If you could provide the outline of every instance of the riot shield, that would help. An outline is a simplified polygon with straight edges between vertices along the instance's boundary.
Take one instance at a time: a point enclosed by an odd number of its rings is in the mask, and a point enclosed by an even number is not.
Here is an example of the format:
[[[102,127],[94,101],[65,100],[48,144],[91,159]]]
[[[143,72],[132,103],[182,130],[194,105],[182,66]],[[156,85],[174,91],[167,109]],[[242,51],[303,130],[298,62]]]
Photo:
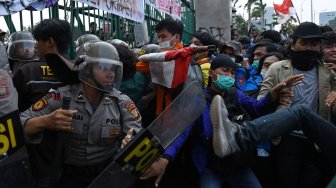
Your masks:
[[[25,187],[33,187],[33,180],[30,167],[28,158],[28,154],[24,144],[24,137],[18,110],[17,110],[0,117],[0,173],[1,171],[0,179],[0,188]]]
[[[102,188],[106,187],[113,188],[127,188],[132,186],[137,180],[154,161],[159,158],[166,148],[189,126],[202,114],[206,106],[206,103],[201,84],[195,80],[189,84],[176,98],[147,128],[139,132],[125,148],[116,154],[112,163],[90,184],[89,188]]]

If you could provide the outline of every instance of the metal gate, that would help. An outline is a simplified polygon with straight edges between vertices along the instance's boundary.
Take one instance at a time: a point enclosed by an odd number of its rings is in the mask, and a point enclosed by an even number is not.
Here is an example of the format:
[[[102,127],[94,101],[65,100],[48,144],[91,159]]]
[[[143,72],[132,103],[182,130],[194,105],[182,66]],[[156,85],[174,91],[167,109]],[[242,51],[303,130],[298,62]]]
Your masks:
[[[123,40],[127,42],[134,47],[135,45],[134,28],[135,22],[112,14],[73,0],[60,0],[57,4],[52,7],[45,9],[42,11],[30,11],[24,10],[15,14],[7,16],[3,16],[7,26],[7,28],[0,28],[4,30],[8,29],[10,34],[16,31],[24,31],[22,30],[32,31],[35,24],[44,19],[64,19],[70,22],[72,29],[73,42],[74,41],[80,36],[89,32],[91,22],[96,23],[97,29],[97,35],[103,40],[113,39],[115,38]],[[182,0],[181,15],[181,20],[184,25],[184,33],[182,39],[184,43],[188,43],[191,39],[192,35],[195,31],[195,19],[194,0]],[[157,22],[169,16],[145,4],[145,18],[147,25],[150,42],[155,38],[155,32],[154,28]],[[73,43],[69,53],[72,58],[74,53],[74,42]]]

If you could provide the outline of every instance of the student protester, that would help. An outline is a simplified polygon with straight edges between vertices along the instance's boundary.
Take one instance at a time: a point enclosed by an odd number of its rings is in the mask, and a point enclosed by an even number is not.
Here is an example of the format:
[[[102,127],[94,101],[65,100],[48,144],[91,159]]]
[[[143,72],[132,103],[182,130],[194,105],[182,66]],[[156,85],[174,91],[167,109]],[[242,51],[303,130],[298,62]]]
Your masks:
[[[251,40],[246,36],[241,36],[238,40],[239,44],[240,42],[242,46],[242,55],[246,53],[247,51],[247,50],[251,44]]]
[[[336,33],[332,32],[328,32],[323,34],[322,43],[323,59],[325,63],[329,65],[329,68],[336,68]]]
[[[244,62],[243,66],[238,68],[237,70],[236,77],[236,84],[235,82],[236,87],[242,91],[249,96],[253,97],[257,97],[257,95],[261,85],[263,79],[258,72],[258,70],[261,66],[260,65],[260,59],[265,55],[268,53],[277,51],[277,49],[272,43],[268,42],[260,42],[252,46],[248,53],[243,56],[249,58],[249,62]]]
[[[202,72],[202,76],[203,84],[204,87],[207,87],[210,67],[211,63],[210,57],[211,57],[214,51],[203,51],[205,52],[200,52],[193,55],[193,58],[200,67]],[[217,43],[215,39],[209,34],[205,32],[196,32],[193,36],[192,41],[192,45],[190,46],[206,46],[213,45],[216,50]]]
[[[309,22],[303,22],[294,31],[292,37],[293,41],[289,50],[290,59],[274,63],[269,69],[263,82],[261,88],[258,98],[264,97],[275,85],[281,83],[286,77],[300,74],[304,74],[304,79],[301,84],[294,86],[292,89],[294,96],[287,99],[291,104],[290,106],[294,106],[302,104],[306,105],[315,112],[328,120],[332,119],[333,113],[329,112],[334,110],[330,106],[335,102],[329,103],[325,101],[332,97],[334,92],[335,76],[333,72],[327,69],[321,59],[320,53],[321,47],[321,39],[322,37],[320,29],[316,24]],[[320,180],[320,171],[316,165],[316,158],[318,151],[313,142],[306,137],[301,131],[294,131],[282,137],[280,142],[273,142],[278,145],[274,147],[276,162],[276,176],[278,187],[317,187]],[[279,105],[278,110],[286,107]]]
[[[123,76],[121,85],[119,90],[123,93],[130,97],[134,102],[140,111],[139,107],[141,106],[141,100],[146,90],[150,80],[149,81],[150,78],[139,71],[136,70],[136,64],[138,60],[134,53],[127,46],[123,44],[124,43],[127,44],[122,41],[123,43],[115,44],[114,45],[118,52],[120,60],[123,64]]]
[[[202,77],[202,73],[200,68],[197,63],[193,64],[192,61],[192,56],[185,58],[185,61],[179,61],[178,63],[166,62],[158,64],[153,65],[157,67],[151,67],[151,69],[162,70],[162,69],[169,70],[173,70],[167,75],[173,75],[172,77],[168,76],[169,77],[162,76],[162,72],[160,75],[156,75],[155,73],[151,72],[151,78],[157,81],[154,86],[155,94],[155,110],[154,117],[147,119],[153,119],[159,115],[174,99],[183,89],[189,82],[196,80],[203,84]],[[179,21],[168,18],[158,22],[155,28],[157,35],[161,51],[169,51],[181,49],[183,48],[182,40],[183,30],[183,24]],[[178,181],[172,181],[182,177],[178,174],[183,174],[184,170],[181,168],[183,165],[183,159],[180,160],[175,160],[174,164],[170,164],[172,170],[165,176],[163,186],[171,187],[176,185]],[[160,166],[167,165],[170,159],[165,156],[163,156],[153,163],[151,167],[147,170],[155,173],[162,168]],[[148,69],[145,69],[143,64],[140,64],[143,70],[149,70],[149,63],[147,63]],[[174,83],[174,85],[168,84],[166,83]],[[151,174],[148,178],[153,176]],[[146,184],[147,182],[143,183]]]
[[[190,133],[191,149],[191,159],[200,177],[199,185],[203,188],[207,187],[218,188],[222,187],[225,181],[234,187],[261,187],[253,172],[249,168],[250,157],[254,156],[256,147],[247,152],[237,155],[233,155],[224,159],[220,159],[214,155],[214,151],[211,147],[211,141],[216,131],[211,129],[210,114],[210,104],[214,96],[218,94],[222,96],[230,108],[230,119],[238,123],[250,118],[255,118],[273,112],[275,106],[278,102],[282,103],[280,92],[285,86],[281,83],[273,89],[270,94],[258,101],[245,95],[234,87],[234,78],[236,66],[230,57],[225,55],[218,55],[211,65],[210,75],[208,87],[205,91],[207,102],[207,107],[203,114],[196,120],[194,124],[187,129],[178,139],[173,142],[171,146],[167,148],[164,154],[173,160],[177,153],[187,139]],[[295,84],[301,80],[303,76],[299,75],[286,80],[287,86]],[[157,187],[164,172],[165,172],[166,166],[162,165],[158,174]],[[153,175],[152,171],[146,171],[142,178],[147,178]],[[290,95],[290,92],[284,95]]]
[[[276,62],[284,60],[284,56],[281,53],[277,52],[272,52],[263,56],[260,60],[260,64],[259,68],[257,72],[259,72],[256,74],[260,74],[262,77],[263,78],[265,77],[268,70],[271,65]]]
[[[335,160],[336,156],[336,127],[329,121],[322,117],[306,106],[302,105],[298,105],[288,108],[286,108],[250,121],[246,121],[242,124],[238,125],[230,120],[228,110],[221,96],[217,95],[212,102],[210,113],[212,125],[214,130],[218,130],[216,138],[213,142],[213,148],[218,157],[223,157],[244,151],[250,148],[254,148],[256,144],[287,134],[294,130],[302,130],[308,138],[315,142],[323,152],[325,152],[328,158],[328,162],[332,165],[335,175],[336,164]],[[328,101],[334,103],[336,98],[334,98]]]

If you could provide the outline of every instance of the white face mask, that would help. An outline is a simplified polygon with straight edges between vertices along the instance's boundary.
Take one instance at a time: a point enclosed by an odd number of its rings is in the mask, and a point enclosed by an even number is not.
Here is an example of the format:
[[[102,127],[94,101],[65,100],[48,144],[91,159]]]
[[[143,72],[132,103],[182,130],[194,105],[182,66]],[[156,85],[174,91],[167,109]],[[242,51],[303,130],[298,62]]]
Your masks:
[[[198,46],[192,43],[191,43],[189,47],[198,47]]]
[[[263,68],[261,71],[260,75],[261,75],[264,79],[268,70],[268,68]]]
[[[161,49],[171,49],[172,47],[170,44],[171,40],[173,40],[174,39],[176,35],[174,35],[170,40],[162,42],[159,43],[159,45]],[[173,47],[175,45],[174,43]]]

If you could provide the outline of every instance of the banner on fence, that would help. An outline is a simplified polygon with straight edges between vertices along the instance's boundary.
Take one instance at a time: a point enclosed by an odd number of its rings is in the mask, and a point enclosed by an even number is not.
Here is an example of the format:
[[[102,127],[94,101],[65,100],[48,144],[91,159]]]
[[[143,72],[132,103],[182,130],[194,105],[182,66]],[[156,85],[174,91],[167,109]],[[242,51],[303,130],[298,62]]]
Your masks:
[[[144,1],[142,0],[75,0],[77,1],[97,8],[107,12],[110,13],[117,15],[124,18],[132,20],[138,22],[143,23],[144,19]]]
[[[153,7],[159,11],[163,12],[171,16],[176,19],[181,20],[181,0],[145,0],[146,4],[147,4]]]

